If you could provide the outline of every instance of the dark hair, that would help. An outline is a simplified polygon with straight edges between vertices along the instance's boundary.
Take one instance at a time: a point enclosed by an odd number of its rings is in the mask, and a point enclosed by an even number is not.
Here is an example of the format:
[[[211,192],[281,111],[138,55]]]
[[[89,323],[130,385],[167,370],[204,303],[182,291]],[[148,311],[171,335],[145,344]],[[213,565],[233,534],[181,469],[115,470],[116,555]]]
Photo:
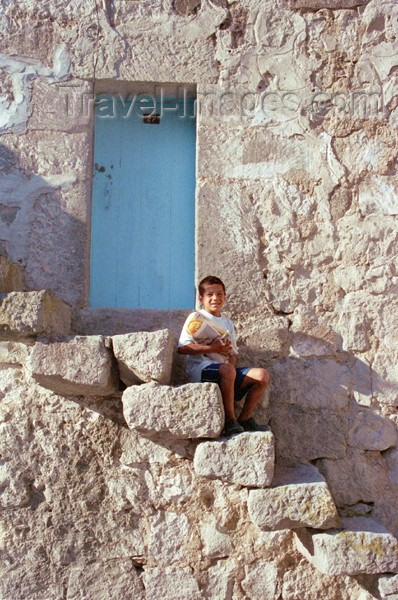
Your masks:
[[[198,286],[199,295],[202,297],[205,291],[205,286],[209,285],[218,284],[222,286],[224,293],[226,293],[225,285],[221,279],[215,276],[208,276],[203,279],[200,282]]]

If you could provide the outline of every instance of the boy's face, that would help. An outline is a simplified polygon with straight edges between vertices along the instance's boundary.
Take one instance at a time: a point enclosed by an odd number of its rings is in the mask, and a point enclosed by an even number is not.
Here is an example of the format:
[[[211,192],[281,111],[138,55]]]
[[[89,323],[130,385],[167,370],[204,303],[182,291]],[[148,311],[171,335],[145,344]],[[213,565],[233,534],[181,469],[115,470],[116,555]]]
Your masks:
[[[205,310],[214,316],[221,316],[221,311],[226,301],[226,295],[223,288],[220,284],[212,284],[210,285],[206,285],[203,295],[199,295],[199,299]]]

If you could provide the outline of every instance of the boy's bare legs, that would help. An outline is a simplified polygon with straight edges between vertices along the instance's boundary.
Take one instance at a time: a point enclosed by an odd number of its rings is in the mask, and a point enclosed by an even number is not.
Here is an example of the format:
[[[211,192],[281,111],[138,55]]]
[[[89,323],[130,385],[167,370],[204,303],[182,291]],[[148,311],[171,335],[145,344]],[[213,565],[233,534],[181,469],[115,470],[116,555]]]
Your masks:
[[[262,368],[251,368],[243,380],[242,387],[252,384],[246,396],[245,402],[239,417],[239,421],[245,421],[250,418],[251,418],[259,402],[262,395],[265,391],[269,383],[270,378],[267,370]]]
[[[219,385],[220,385],[223,400],[225,415],[226,419],[236,419],[235,413],[234,402],[234,386],[236,377],[236,373],[235,368],[232,364],[228,363],[222,363],[219,369],[220,378],[221,380]]]

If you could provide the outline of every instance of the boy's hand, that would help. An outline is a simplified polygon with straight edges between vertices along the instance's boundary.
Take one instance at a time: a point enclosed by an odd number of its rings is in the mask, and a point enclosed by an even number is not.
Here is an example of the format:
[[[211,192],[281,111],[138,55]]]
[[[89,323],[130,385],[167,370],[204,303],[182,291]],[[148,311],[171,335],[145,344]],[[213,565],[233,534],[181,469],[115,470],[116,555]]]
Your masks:
[[[230,340],[226,340],[225,344],[219,339],[215,339],[212,343],[209,348],[209,352],[213,353],[217,353],[226,356],[228,356],[230,351],[232,348],[232,344]]]

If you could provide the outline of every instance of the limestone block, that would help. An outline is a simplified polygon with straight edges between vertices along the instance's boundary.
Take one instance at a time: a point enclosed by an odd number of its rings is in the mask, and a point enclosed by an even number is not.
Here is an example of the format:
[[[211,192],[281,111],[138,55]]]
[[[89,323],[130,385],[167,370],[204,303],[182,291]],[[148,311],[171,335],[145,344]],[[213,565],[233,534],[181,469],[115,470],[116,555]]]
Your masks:
[[[17,565],[13,565],[6,567],[2,570],[2,577],[0,581],[0,593],[2,598],[6,599],[49,598],[47,599],[61,597],[65,588],[61,583],[54,581],[51,571],[51,568],[42,561],[39,563],[34,564],[32,560],[24,562],[20,557]]]
[[[131,512],[126,519],[121,512],[114,511],[101,514],[101,519],[97,514],[97,525],[96,527],[97,539],[101,539],[101,546],[99,549],[98,556],[106,560],[125,558],[138,560],[136,562],[141,562],[146,553],[146,545],[144,537],[146,533],[143,529],[140,520],[134,516],[132,519]]]
[[[160,511],[154,516],[149,519],[150,528],[149,543],[149,553],[153,561],[160,566],[166,566],[176,562],[183,563],[188,563],[188,557],[185,546],[190,534],[190,527],[187,516],[165,511]]]
[[[335,502],[339,506],[351,506],[359,502],[375,502],[388,491],[390,484],[388,476],[387,466],[383,456],[378,452],[363,452],[356,450],[350,450],[345,457],[338,460],[321,459],[315,464],[326,480]]]
[[[292,552],[294,545],[293,530],[288,530],[264,531],[254,526],[254,531],[256,535],[253,546],[253,550],[255,551],[256,555],[260,555],[268,560],[278,559],[282,555],[288,555]]]
[[[333,278],[336,285],[342,289],[348,294],[353,292],[357,292],[361,290],[366,273],[366,270],[364,266],[359,266],[351,264],[346,264],[342,263],[336,267],[336,268],[333,272]],[[358,334],[358,325],[354,325],[351,329],[345,332],[349,337],[349,343],[348,340],[346,346],[353,341],[353,334],[357,336]],[[342,318],[342,325],[348,324],[346,318],[346,313],[343,313]]]
[[[26,337],[38,335],[62,335],[69,334],[71,322],[71,308],[61,300],[57,298],[50,292],[46,290],[41,291],[23,292],[12,292],[6,295],[0,306],[0,337],[4,338],[11,337]]]
[[[133,430],[126,429],[121,432],[120,439],[121,454],[120,459],[121,464],[128,465],[133,465],[137,463],[152,463],[165,465],[174,462],[180,458],[193,458],[193,451],[191,448],[191,442],[187,440],[175,440],[168,437],[162,433],[157,440],[146,439],[137,432]]]
[[[237,578],[236,576],[237,566],[234,560],[217,560],[211,567],[207,569],[207,581],[204,587],[204,595],[207,600],[232,600],[236,597],[234,594],[234,583]]]
[[[257,351],[259,350],[268,357],[278,356],[285,354],[288,348],[289,340],[289,325],[286,317],[278,316],[269,316],[259,319],[257,315],[245,315],[242,325],[242,331],[239,337],[240,346],[239,351],[241,356],[245,351],[245,347],[251,350]]]
[[[195,492],[195,487],[192,481],[192,468],[185,463],[181,465],[162,469],[162,475],[158,473],[156,466],[152,469],[146,464],[140,464],[130,467],[122,466],[107,476],[107,485],[114,504],[119,510],[132,509],[135,514],[142,515],[153,513],[153,509],[168,509],[172,506],[181,506],[191,499]]]
[[[146,568],[143,574],[143,578],[146,595],[146,600],[180,600],[203,600],[203,597],[199,589],[198,584],[190,567],[184,567],[180,568],[174,567],[166,567],[165,569],[157,568]]]
[[[306,409],[289,404],[278,403],[271,394],[272,401],[270,409],[270,426],[274,434],[277,454],[294,462],[303,462],[313,460],[317,458],[324,457],[335,459],[344,457],[346,452],[346,441],[347,421],[345,415],[326,409]]]
[[[141,467],[134,468],[121,465],[123,466],[114,472],[108,472],[106,482],[110,496],[114,507],[119,510],[131,509],[138,515],[146,513],[148,502],[148,492],[145,479],[145,470]]]
[[[291,332],[291,342],[290,355],[295,357],[316,356],[328,355],[334,352],[333,347],[335,344],[330,343],[309,334],[305,334],[301,332]]]
[[[182,506],[192,498],[195,493],[196,489],[195,483],[193,477],[193,470],[190,461],[183,461],[173,467],[167,467],[163,469],[160,476],[155,467],[150,471],[145,469],[145,479],[151,505],[156,508],[168,508],[173,505],[178,506]]]
[[[303,359],[287,358],[273,365],[271,371],[272,398],[275,403],[283,403],[296,405],[304,408],[341,409],[347,406],[349,402],[349,392],[347,388],[352,378],[349,367],[328,359],[310,358]]]
[[[386,573],[394,573],[398,571],[398,540],[380,524],[370,518],[362,517],[342,518],[342,529],[325,532],[315,532],[308,530],[300,530],[296,532],[296,545],[298,550],[322,573],[329,575],[357,575],[363,573],[369,574]]]
[[[248,507],[251,520],[259,527],[266,530],[293,529],[306,526],[321,529],[328,529],[339,525],[339,517],[331,495],[324,479],[316,468],[311,465],[300,465],[293,467],[277,466],[271,489],[253,490],[249,491]]]
[[[232,551],[232,544],[230,536],[219,529],[214,515],[209,515],[208,518],[201,522],[200,526],[200,530],[203,546],[203,554],[211,558],[227,557]]]
[[[318,598],[324,600],[374,600],[374,595],[368,592],[358,584],[356,580],[347,576],[329,576],[322,574],[303,558],[293,568],[288,570],[283,574],[282,591],[282,596],[284,600],[309,600],[313,598]]]
[[[396,334],[388,325],[396,312],[397,302],[393,289],[396,282],[394,273],[385,266],[396,262],[392,249],[396,241],[396,231],[390,222],[390,218],[377,217],[361,220],[352,215],[348,215],[339,220],[337,227],[341,241],[337,266],[333,271],[333,278],[340,287],[348,292],[344,297],[339,293],[335,299],[335,305],[330,307],[334,313],[337,325],[336,330],[342,335],[343,339],[347,338],[346,346],[366,347],[369,335],[374,331],[377,335],[384,328],[384,334],[390,336]],[[351,326],[349,316],[350,311],[353,318],[353,327],[350,331],[343,328]],[[392,291],[387,298],[385,294],[388,289]],[[378,297],[373,294],[385,293]],[[363,330],[360,334],[361,322]],[[339,322],[342,314],[344,319]],[[382,313],[384,318],[379,318]]]
[[[241,583],[243,589],[247,597],[251,600],[264,600],[264,598],[275,598],[278,582],[278,572],[276,563],[263,560],[258,560],[245,567],[245,577]]]
[[[112,341],[114,353],[118,363],[121,379],[127,386],[143,382],[157,381],[162,384],[170,384],[171,373],[172,367],[175,342],[173,334],[169,330],[165,329],[160,331],[150,332],[142,332],[113,336]]]
[[[0,364],[8,364],[23,365],[27,359],[29,355],[31,348],[25,344],[19,342],[9,341],[0,341]]]
[[[96,600],[108,600],[131,597],[135,600],[144,600],[145,596],[143,585],[136,569],[129,558],[116,560],[102,561],[91,563],[85,563],[71,566],[68,577],[66,600],[81,600],[82,597],[91,598],[96,598]]]
[[[290,354],[294,356],[320,356],[333,354],[339,347],[339,337],[330,327],[326,322],[317,315],[314,314],[307,308],[299,306],[292,317],[292,324],[290,328],[291,338],[291,350]]]
[[[354,447],[361,448],[365,450],[378,450],[383,451],[397,444],[397,432],[394,423],[387,418],[378,415],[370,411],[361,411],[350,417],[348,429],[348,444]]]
[[[395,600],[398,596],[398,575],[386,575],[380,577],[378,581],[378,589],[382,600],[387,599]]]
[[[279,267],[268,268],[267,275],[267,296],[270,303],[276,311],[293,312],[296,301],[294,293],[294,289],[290,284],[289,276],[286,269]]]
[[[274,438],[272,432],[257,432],[243,433],[232,437],[210,442],[204,442],[198,445],[194,458],[194,466],[196,474],[214,479],[218,478],[224,481],[244,486],[264,487],[270,485],[273,477],[274,469]]]
[[[217,520],[217,526],[227,532],[231,532],[231,524],[237,523],[243,518],[247,521],[247,505],[248,489],[244,487],[232,486],[228,483],[217,479],[212,480],[205,478],[194,477],[198,486],[205,511],[207,514],[209,511],[209,499],[211,500],[212,508]]]
[[[63,342],[45,343],[40,342],[36,343],[32,350],[29,361],[29,370],[32,376],[40,385],[49,389],[60,395],[106,396],[114,394],[117,390],[115,376],[112,367],[112,356],[110,350],[105,347],[105,339],[101,336],[77,336]]]
[[[137,386],[131,386],[124,391],[122,398],[124,416],[129,428],[142,432],[152,433],[167,432],[176,438],[184,439],[204,437],[217,438],[224,427],[224,412],[221,393],[217,384],[207,383],[198,383],[188,384],[175,388],[153,382]]]
[[[364,352],[369,349],[370,345],[369,339],[369,335],[371,331],[371,324],[361,311],[354,310],[350,297],[355,296],[355,292],[346,294],[342,302],[339,312],[338,330],[341,334],[343,340],[342,347],[343,351],[358,352]]]

